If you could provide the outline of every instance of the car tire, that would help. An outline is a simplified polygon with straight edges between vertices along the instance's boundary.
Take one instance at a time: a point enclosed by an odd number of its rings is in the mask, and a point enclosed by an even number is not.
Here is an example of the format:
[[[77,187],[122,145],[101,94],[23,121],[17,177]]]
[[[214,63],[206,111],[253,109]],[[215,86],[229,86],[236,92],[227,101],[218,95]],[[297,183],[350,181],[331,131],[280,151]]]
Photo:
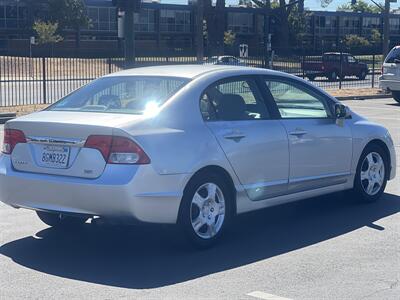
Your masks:
[[[338,73],[336,71],[332,71],[329,75],[328,79],[331,81],[336,81],[338,77]]]
[[[232,193],[226,180],[221,176],[215,173],[203,173],[193,178],[185,189],[182,200],[179,218],[179,223],[186,236],[193,245],[199,248],[207,248],[213,245],[220,239],[231,220],[232,215]]]
[[[371,144],[365,148],[360,157],[357,167],[353,191],[355,198],[358,202],[367,203],[371,203],[378,200],[384,192],[387,182],[389,170],[389,165],[387,155],[383,148],[376,144]]]
[[[400,91],[392,91],[392,96],[395,101],[399,103],[400,103]]]
[[[360,80],[365,80],[366,76],[367,76],[367,72],[364,70],[362,70],[360,74],[357,76],[359,79]]]
[[[316,77],[317,76],[309,74],[305,76],[311,81],[314,81]]]
[[[86,222],[87,218],[79,217],[65,216],[57,213],[53,213],[40,211],[36,211],[36,213],[40,220],[44,223],[51,227],[55,227],[59,228],[64,227],[73,227],[77,226],[82,225]]]

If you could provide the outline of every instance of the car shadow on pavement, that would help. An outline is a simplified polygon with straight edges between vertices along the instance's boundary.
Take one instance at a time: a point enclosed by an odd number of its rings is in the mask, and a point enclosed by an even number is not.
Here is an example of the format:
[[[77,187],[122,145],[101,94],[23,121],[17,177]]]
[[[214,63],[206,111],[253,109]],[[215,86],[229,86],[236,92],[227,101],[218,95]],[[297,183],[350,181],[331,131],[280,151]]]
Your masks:
[[[372,223],[385,217],[395,214],[400,211],[400,196],[385,193],[378,203],[360,205],[352,203],[344,192],[332,195],[305,200],[242,215],[236,219],[222,241],[213,248],[204,250],[196,250],[186,243],[176,228],[167,226],[111,227],[86,224],[79,232],[70,230],[66,232],[50,228],[45,229],[31,236],[12,241],[0,247],[0,253],[25,267],[56,276],[105,285],[136,289],[155,288],[182,282],[218,272],[238,267],[269,258],[324,241],[367,226],[372,230],[381,231],[385,228]]]

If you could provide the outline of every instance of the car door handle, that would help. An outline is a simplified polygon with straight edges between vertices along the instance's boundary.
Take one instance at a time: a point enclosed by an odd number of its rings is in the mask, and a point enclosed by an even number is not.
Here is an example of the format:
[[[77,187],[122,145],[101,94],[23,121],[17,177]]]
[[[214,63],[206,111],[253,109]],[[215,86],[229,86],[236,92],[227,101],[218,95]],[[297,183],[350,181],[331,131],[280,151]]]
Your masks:
[[[298,130],[291,132],[288,134],[299,137],[304,135],[308,133],[307,132],[303,130]]]
[[[223,136],[226,139],[233,140],[237,142],[246,137],[246,135],[242,133],[238,132],[232,132],[234,133],[230,133]]]

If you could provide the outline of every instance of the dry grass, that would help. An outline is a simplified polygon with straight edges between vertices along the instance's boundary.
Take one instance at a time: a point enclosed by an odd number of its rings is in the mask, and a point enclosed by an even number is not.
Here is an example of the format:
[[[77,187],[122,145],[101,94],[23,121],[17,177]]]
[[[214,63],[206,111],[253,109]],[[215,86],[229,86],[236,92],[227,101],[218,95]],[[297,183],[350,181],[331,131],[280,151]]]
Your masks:
[[[4,107],[0,107],[0,113],[16,113],[18,117],[19,116],[25,115],[33,112],[41,110],[47,107],[50,104],[36,104],[34,105],[26,105],[16,106]]]

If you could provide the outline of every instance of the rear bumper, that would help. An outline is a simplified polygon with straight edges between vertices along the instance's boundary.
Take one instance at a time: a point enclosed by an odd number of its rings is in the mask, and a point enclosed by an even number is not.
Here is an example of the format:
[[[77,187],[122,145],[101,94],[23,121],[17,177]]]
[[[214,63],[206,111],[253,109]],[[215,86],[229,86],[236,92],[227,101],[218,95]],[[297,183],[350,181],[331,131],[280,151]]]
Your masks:
[[[393,80],[383,79],[383,76],[382,76],[380,77],[379,78],[379,86],[382,90],[399,91],[400,91],[400,81],[398,80]]]
[[[103,174],[98,179],[85,179],[81,178],[30,173],[15,171],[8,155],[0,155],[0,201],[17,208],[26,208],[36,210],[52,211],[76,214],[82,214],[112,218],[131,219],[135,221],[158,223],[176,223],[187,174],[169,175],[158,175],[150,165],[137,166],[121,165],[107,165]]]

